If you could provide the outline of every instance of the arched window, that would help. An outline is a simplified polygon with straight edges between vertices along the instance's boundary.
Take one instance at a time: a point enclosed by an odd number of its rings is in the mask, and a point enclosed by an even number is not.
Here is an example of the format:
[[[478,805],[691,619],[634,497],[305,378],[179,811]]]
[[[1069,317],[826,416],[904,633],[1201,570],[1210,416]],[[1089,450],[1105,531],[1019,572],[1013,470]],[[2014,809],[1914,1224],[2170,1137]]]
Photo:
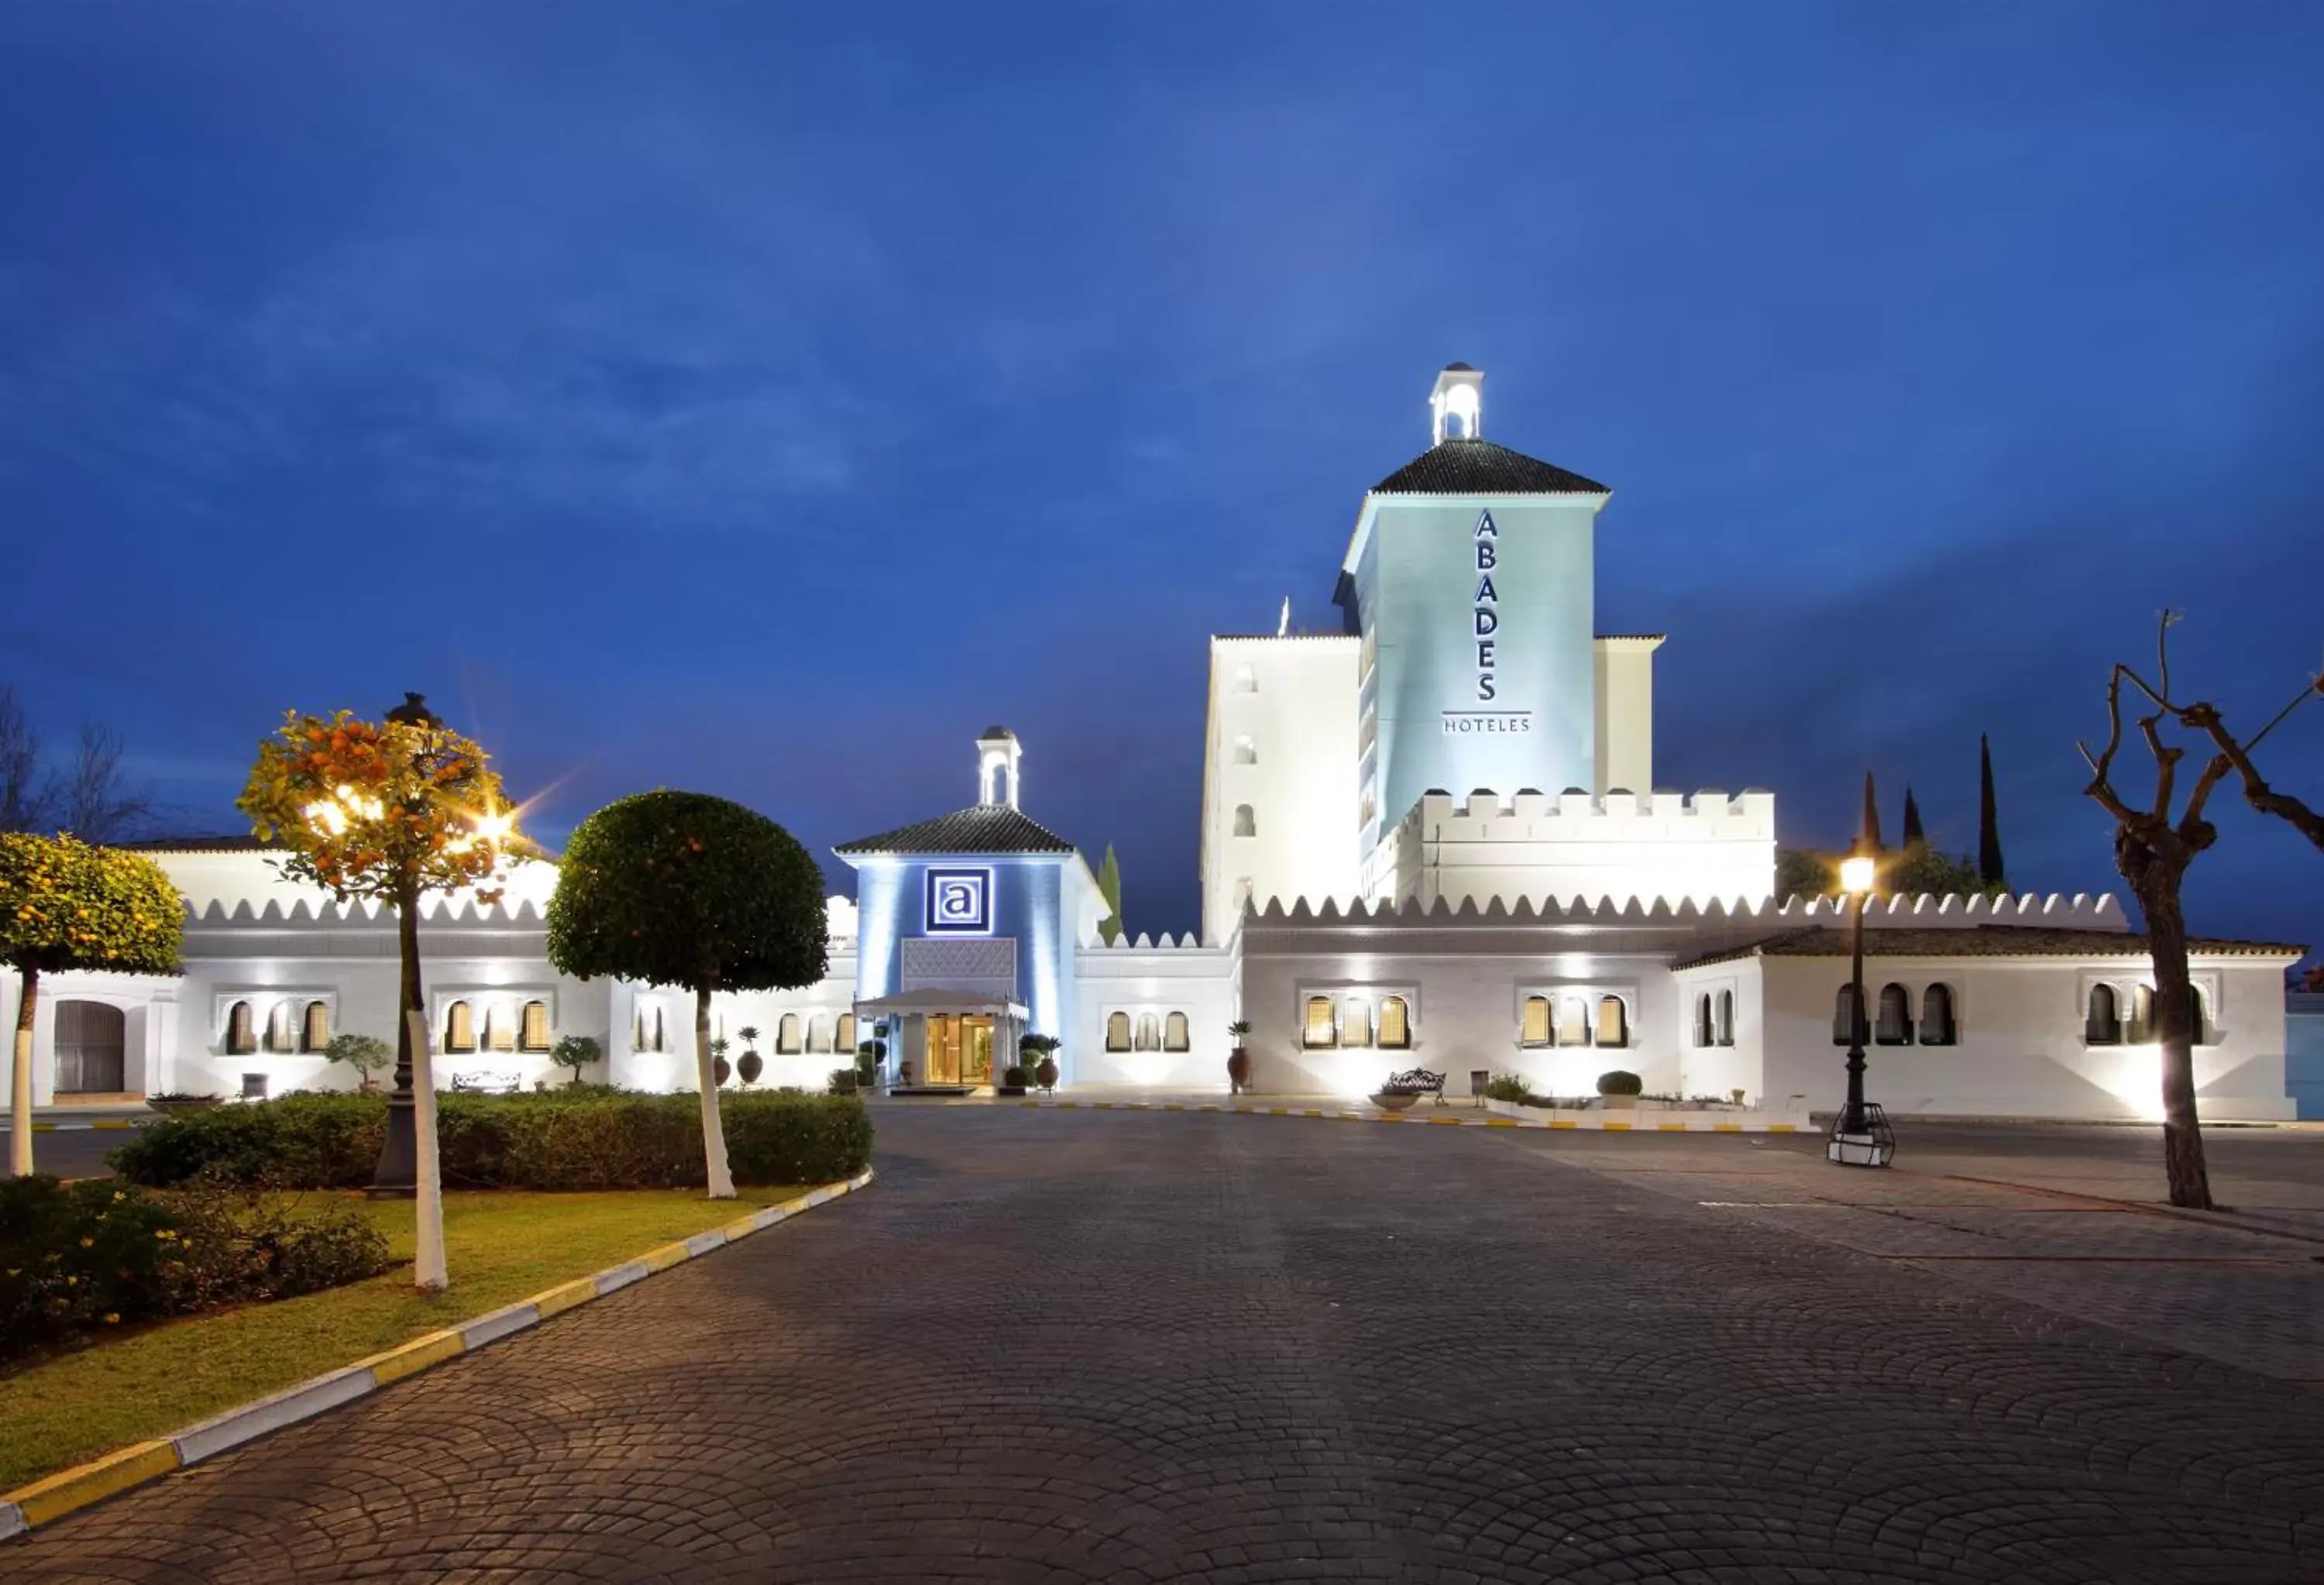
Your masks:
[[[512,1052],[516,1047],[517,1028],[507,1007],[498,1003],[488,1004],[485,1013],[484,1047],[495,1052]]]
[[[1735,993],[1730,988],[1719,991],[1715,1006],[1714,1045],[1730,1048],[1735,1043]]]
[[[1168,1012],[1164,1021],[1163,1037],[1163,1049],[1172,1052],[1185,1052],[1190,1050],[1190,1028],[1188,1018],[1184,1011]]]
[[[668,1049],[665,1010],[658,1004],[653,1008],[651,1035],[651,1049],[657,1053],[666,1053]]]
[[[465,1000],[456,1000],[447,1007],[446,1015],[445,1050],[448,1053],[473,1053],[477,1048],[471,1006]]]
[[[2216,1037],[2202,990],[2199,987],[2190,987],[2190,1010],[2191,1025],[2190,1044],[2194,1046],[2206,1046],[2213,1043]]]
[[[301,1049],[308,1054],[321,1054],[327,1048],[330,1039],[328,1008],[323,1000],[317,1000],[307,1002],[303,1013],[300,1038]]]
[[[807,1017],[806,1027],[806,1050],[810,1053],[830,1052],[834,1049],[828,1043],[828,1033],[824,1017],[818,1013],[812,1013]]]
[[[1878,1044],[1894,1046],[1911,1043],[1912,1037],[1911,1004],[1908,992],[1903,985],[1892,982],[1883,986],[1878,996],[1876,1037]]]
[[[523,1004],[521,1014],[518,1045],[525,1052],[541,1053],[550,1049],[550,1029],[548,1006],[544,1000],[531,999]]]
[[[1628,1045],[1626,1005],[1618,996],[1609,995],[1600,998],[1595,1039],[1596,1045],[1602,1047],[1624,1047]]]
[[[275,1002],[270,1010],[264,1042],[266,1052],[276,1054],[289,1054],[297,1050],[293,1008],[291,1002],[285,1000]]]
[[[1856,1009],[1853,984],[1843,984],[1836,993],[1832,1026],[1832,1043],[1836,1046],[1848,1046],[1855,1037]]]
[[[1380,1047],[1389,1049],[1408,1049],[1411,1044],[1410,1024],[1408,1005],[1403,997],[1390,996],[1382,999],[1379,1007],[1378,1038]]]
[[[1105,1049],[1109,1052],[1127,1052],[1132,1049],[1131,1023],[1127,1012],[1117,1011],[1109,1015],[1106,1021]]]
[[[835,1054],[855,1054],[858,1046],[855,1017],[851,1013],[839,1014],[835,1021],[834,1042]]]
[[[1551,1044],[1552,1037],[1550,1005],[1548,999],[1543,996],[1529,996],[1525,1000],[1521,1025],[1520,1044],[1528,1046],[1545,1046]]]
[[[776,1048],[779,1055],[798,1055],[802,1051],[801,1037],[802,1034],[800,1018],[795,1013],[784,1013],[779,1018]]]
[[[1333,1000],[1327,996],[1311,996],[1305,1000],[1302,1038],[1303,1046],[1309,1048],[1329,1048],[1338,1045]]]
[[[1344,1000],[1341,1011],[1340,1025],[1340,1045],[1350,1047],[1370,1047],[1372,1043],[1372,1022],[1370,1003],[1362,998],[1351,997]]]
[[[1377,650],[1377,626],[1368,626],[1363,630],[1360,647],[1360,677],[1370,673],[1375,661]]]
[[[1254,669],[1248,662],[1238,665],[1235,674],[1234,691],[1240,694],[1251,694],[1258,691]]]
[[[1697,995],[1694,1001],[1692,1021],[1692,1044],[1698,1047],[1709,1047],[1713,1044],[1712,1007],[1712,997],[1707,992]]]
[[[1923,994],[1920,1037],[1921,1044],[1933,1046],[1950,1046],[1957,1043],[1952,993],[1948,986],[1937,982],[1927,987]]]
[[[2085,1032],[2086,1045],[2116,1045],[2122,1041],[2116,993],[2111,985],[2100,983],[2091,987],[2088,1006]]]
[[[1590,1044],[1590,1025],[1587,1003],[1580,995],[1565,995],[1559,998],[1557,1009],[1556,1043],[1558,1046],[1585,1046]]]
[[[255,1053],[257,1046],[253,1011],[250,1002],[237,1000],[229,1009],[225,1042],[226,1055],[243,1055]]]
[[[1160,1025],[1157,1016],[1150,1011],[1141,1013],[1138,1018],[1135,1048],[1139,1051],[1156,1051],[1160,1049]]]
[[[1254,741],[1249,734],[1237,737],[1234,749],[1234,762],[1240,765],[1255,765],[1258,761]]]
[[[1243,804],[1236,806],[1233,816],[1233,835],[1240,837],[1251,837],[1256,835],[1255,813],[1252,805]]]
[[[2153,1014],[2153,990],[2144,984],[2132,988],[2130,1010],[2125,1037],[2129,1044],[2145,1044],[2156,1038]]]
[[[54,1040],[55,1088],[59,1092],[118,1093],[125,1090],[126,1023],[124,1010],[110,1004],[81,1000],[62,1000],[56,1004]]]

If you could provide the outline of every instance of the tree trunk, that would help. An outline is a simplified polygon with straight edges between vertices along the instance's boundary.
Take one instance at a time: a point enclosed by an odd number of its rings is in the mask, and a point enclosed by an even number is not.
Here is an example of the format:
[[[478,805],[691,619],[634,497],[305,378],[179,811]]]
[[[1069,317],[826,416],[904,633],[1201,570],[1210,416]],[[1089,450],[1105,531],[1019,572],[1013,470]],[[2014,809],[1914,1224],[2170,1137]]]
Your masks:
[[[698,1081],[707,1178],[708,1199],[733,1199],[735,1193],[729,1168],[719,1111],[718,1090],[711,1049],[712,991],[705,985],[696,989],[696,1039]]]
[[[407,1008],[403,1022],[411,1046],[413,1110],[416,1150],[415,1175],[416,1239],[415,1285],[423,1293],[439,1293],[449,1286],[444,1241],[442,1198],[437,1120],[437,1097],[433,1083],[429,1026],[424,1011]]]
[[[2197,1108],[2192,1061],[2194,994],[2189,971],[2185,926],[2178,889],[2182,871],[2155,862],[2138,895],[2148,933],[2155,984],[2153,1012],[2161,1048],[2165,1165],[2172,1205],[2209,1210],[2212,1207]]]
[[[12,1175],[22,1177],[33,1174],[33,1146],[32,1051],[38,976],[36,967],[27,966],[21,971],[21,1000],[14,1041],[11,1109],[10,1157]]]

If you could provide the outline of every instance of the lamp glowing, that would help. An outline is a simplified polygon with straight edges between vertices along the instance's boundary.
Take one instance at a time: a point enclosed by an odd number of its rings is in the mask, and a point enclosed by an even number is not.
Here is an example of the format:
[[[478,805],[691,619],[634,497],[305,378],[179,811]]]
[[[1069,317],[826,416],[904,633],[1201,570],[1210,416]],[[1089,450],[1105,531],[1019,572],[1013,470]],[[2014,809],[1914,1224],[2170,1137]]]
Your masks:
[[[1840,867],[1840,887],[1849,893],[1860,896],[1872,889],[1876,877],[1876,861],[1869,853],[1851,853],[1841,861]]]

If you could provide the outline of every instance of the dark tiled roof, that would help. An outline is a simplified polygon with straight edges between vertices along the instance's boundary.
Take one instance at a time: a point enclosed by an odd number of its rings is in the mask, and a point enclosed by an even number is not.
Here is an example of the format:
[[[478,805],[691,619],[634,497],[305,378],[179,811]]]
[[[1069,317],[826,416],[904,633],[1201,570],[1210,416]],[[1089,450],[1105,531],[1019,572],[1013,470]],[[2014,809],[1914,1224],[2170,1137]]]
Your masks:
[[[161,837],[114,844],[132,851],[188,853],[282,851],[286,845],[278,839],[263,840],[246,833],[240,834]]]
[[[1608,487],[1572,472],[1484,439],[1452,438],[1441,442],[1372,487],[1375,493],[1462,494],[1610,493]]]
[[[1871,926],[1865,933],[1866,958],[2066,956],[2134,957],[2148,954],[2147,938],[2134,932],[2031,926],[1984,925],[1973,926],[1920,928]],[[1753,957],[1849,957],[1851,954],[1851,932],[1839,927],[1808,926],[1673,964],[1678,970]],[[2304,945],[2217,938],[2192,938],[2187,945],[2193,954],[2235,956],[2301,954]]]
[[[1026,852],[1069,853],[1076,851],[1072,844],[1014,808],[1005,805],[979,805],[885,833],[839,844],[834,851],[841,855],[862,853],[964,854]]]

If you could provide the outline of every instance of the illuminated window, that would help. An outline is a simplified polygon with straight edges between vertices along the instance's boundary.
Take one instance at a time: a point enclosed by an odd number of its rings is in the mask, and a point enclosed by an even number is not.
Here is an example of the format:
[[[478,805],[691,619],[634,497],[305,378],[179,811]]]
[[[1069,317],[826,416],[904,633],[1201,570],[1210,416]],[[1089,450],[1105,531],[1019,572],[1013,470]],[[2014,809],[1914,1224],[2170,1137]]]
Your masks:
[[[1883,986],[1878,995],[1876,1041],[1882,1045],[1899,1045],[1911,1043],[1912,1027],[1909,994],[1904,986],[1893,982]]]
[[[247,1001],[235,1001],[229,1009],[226,1038],[226,1052],[230,1055],[249,1055],[256,1052],[257,1046],[252,1007]]]
[[[1333,998],[1326,996],[1313,996],[1306,999],[1302,1037],[1304,1046],[1309,1048],[1329,1048],[1338,1045]]]
[[[1233,817],[1233,834],[1238,837],[1251,837],[1256,835],[1255,813],[1252,806],[1246,804],[1237,806]]]
[[[1521,1026],[1521,1045],[1528,1046],[1545,1046],[1551,1044],[1552,1037],[1550,1003],[1545,996],[1529,996],[1525,1000]]]
[[[1109,1015],[1106,1023],[1105,1049],[1109,1052],[1127,1052],[1132,1049],[1131,1022],[1127,1012],[1117,1011]]]
[[[1171,1011],[1164,1020],[1163,1037],[1163,1049],[1173,1052],[1187,1052],[1190,1048],[1190,1027],[1187,1016],[1184,1011]]]
[[[504,1005],[488,1005],[485,1014],[484,1046],[490,1051],[509,1052],[516,1048],[517,1029]]]
[[[1382,1048],[1396,1049],[1409,1048],[1411,1042],[1408,1006],[1404,998],[1390,996],[1383,999],[1380,1004],[1379,1024],[1379,1044]]]
[[[1234,762],[1242,765],[1254,765],[1259,761],[1253,740],[1249,734],[1237,737],[1234,751]]]
[[[304,1009],[301,1034],[301,1049],[309,1054],[322,1054],[330,1043],[329,1018],[327,1005],[320,1000],[310,1000]]]
[[[550,1047],[550,1033],[548,1006],[544,1000],[533,1000],[523,1003],[520,1022],[519,1045],[521,1049],[529,1052],[547,1052]]]
[[[1590,1028],[1587,1002],[1579,995],[1565,995],[1558,1000],[1555,1043],[1558,1046],[1586,1046],[1590,1042]]]
[[[2113,1045],[2121,1043],[2121,1030],[2116,993],[2111,985],[2100,983],[2091,987],[2086,1013],[2085,1042],[2089,1045]]]
[[[1854,988],[1849,984],[1841,986],[1836,993],[1832,1026],[1832,1043],[1837,1046],[1849,1046],[1854,1037],[1856,1016]]]
[[[1627,1007],[1618,996],[1608,995],[1600,999],[1595,1038],[1597,1046],[1609,1047],[1623,1047],[1628,1046]]]
[[[447,1008],[445,1035],[445,1050],[449,1053],[473,1053],[477,1047],[471,1008],[466,1000],[456,1000]]]
[[[1923,1045],[1950,1046],[1957,1042],[1952,994],[1948,986],[1940,983],[1928,986],[1923,993],[1920,1040]]]
[[[1340,1045],[1351,1047],[1369,1047],[1372,1043],[1370,1010],[1368,1002],[1362,999],[1351,997],[1345,1000],[1342,1007],[1340,1031]]]
[[[855,1052],[858,1045],[854,1015],[851,1014],[840,1014],[835,1021],[834,1049],[835,1053],[847,1054]]]
[[[1715,1017],[1713,1026],[1713,1044],[1719,1046],[1732,1046],[1735,1043],[1735,997],[1732,990],[1722,990],[1718,994],[1715,1005]]]
[[[800,1018],[795,1013],[784,1013],[779,1018],[776,1046],[779,1055],[797,1055],[802,1052],[802,1030]]]
[[[1153,1012],[1139,1014],[1137,1023],[1135,1049],[1140,1051],[1157,1051],[1161,1048],[1159,1018]]]
[[[271,1008],[266,1031],[264,1045],[268,1053],[289,1054],[297,1050],[292,1004],[287,1001],[279,1001]]]
[[[2133,988],[2131,993],[2131,1008],[2126,1038],[2129,1044],[2144,1044],[2155,1039],[2153,1016],[2153,992],[2152,987],[2139,985]]]

